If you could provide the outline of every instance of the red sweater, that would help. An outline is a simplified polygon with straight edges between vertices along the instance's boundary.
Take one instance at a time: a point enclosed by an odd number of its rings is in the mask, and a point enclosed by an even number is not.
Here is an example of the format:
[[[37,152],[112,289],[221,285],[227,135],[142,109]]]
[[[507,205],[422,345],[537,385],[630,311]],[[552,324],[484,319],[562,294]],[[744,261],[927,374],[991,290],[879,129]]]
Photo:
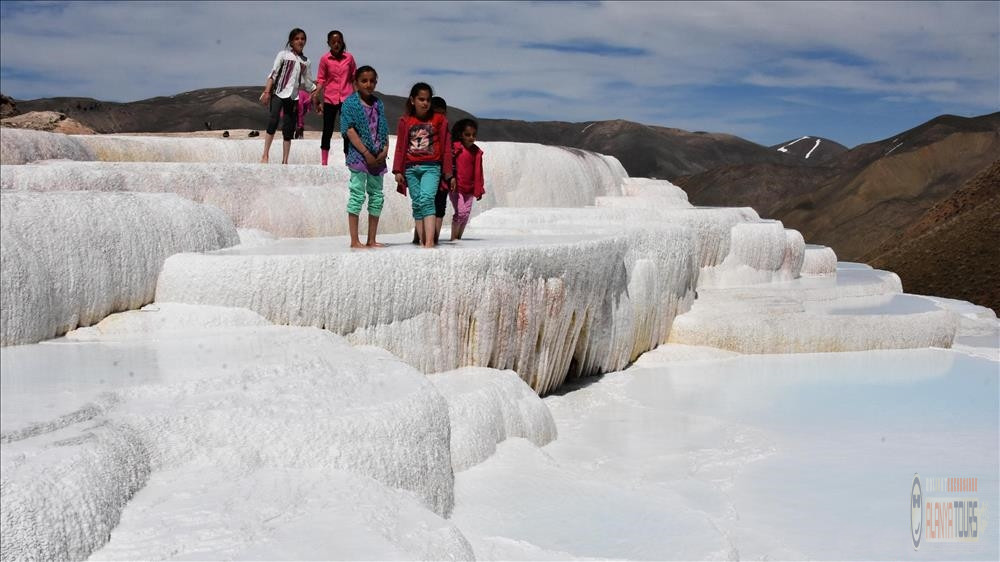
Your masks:
[[[392,173],[404,173],[406,168],[420,164],[440,164],[442,168],[441,174],[443,179],[453,176],[453,157],[451,152],[448,148],[452,144],[447,120],[442,114],[434,113],[428,120],[421,120],[413,116],[407,115],[401,116],[397,129],[396,149],[394,155]]]
[[[458,191],[465,194],[471,194],[478,199],[485,194],[482,162],[483,152],[475,143],[467,150],[461,142],[455,141],[453,146],[455,173]]]

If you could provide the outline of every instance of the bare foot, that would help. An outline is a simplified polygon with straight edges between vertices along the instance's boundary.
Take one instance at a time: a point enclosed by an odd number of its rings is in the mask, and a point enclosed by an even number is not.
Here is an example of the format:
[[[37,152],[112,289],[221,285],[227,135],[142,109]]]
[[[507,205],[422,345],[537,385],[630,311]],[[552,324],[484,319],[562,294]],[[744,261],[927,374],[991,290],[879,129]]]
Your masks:
[[[269,163],[269,159],[267,157],[263,157],[262,159],[261,157],[260,163],[266,164]]]
[[[355,249],[367,249],[367,246],[364,245],[359,242],[355,243],[351,243],[350,248]]]
[[[375,241],[377,242],[368,242],[365,246],[376,248],[380,248],[385,247],[385,244]]]

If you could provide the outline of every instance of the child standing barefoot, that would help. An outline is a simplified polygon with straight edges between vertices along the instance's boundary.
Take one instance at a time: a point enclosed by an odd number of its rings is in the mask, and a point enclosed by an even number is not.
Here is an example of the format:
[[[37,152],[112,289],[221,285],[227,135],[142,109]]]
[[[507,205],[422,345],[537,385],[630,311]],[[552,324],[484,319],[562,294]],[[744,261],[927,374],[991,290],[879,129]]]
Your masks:
[[[269,108],[270,116],[266,131],[264,150],[260,163],[267,163],[269,159],[269,152],[279,120],[279,115],[284,114],[282,122],[283,144],[283,155],[282,164],[287,164],[298,113],[298,89],[305,89],[311,93],[316,87],[310,76],[310,69],[308,59],[302,52],[306,42],[306,34],[301,28],[295,28],[290,32],[286,48],[278,53],[260,99],[261,103]]]
[[[420,225],[421,239],[425,248],[434,248],[435,215],[434,198],[442,178],[452,186],[452,160],[450,135],[446,118],[442,115],[431,111],[432,88],[423,82],[413,85],[406,103],[405,114],[400,119],[397,129],[397,137],[393,171],[398,184],[406,184],[410,191],[413,217]]]
[[[344,101],[341,116],[341,132],[349,142],[346,162],[350,172],[350,194],[347,206],[351,248],[363,248],[359,239],[358,227],[359,215],[367,193],[369,213],[367,247],[379,247],[383,245],[376,241],[377,228],[383,204],[383,175],[386,171],[386,159],[388,151],[388,127],[386,123],[383,102],[374,95],[378,75],[373,67],[363,66],[357,70],[355,81],[356,91]]]
[[[340,31],[334,30],[328,33],[328,45],[330,50],[320,58],[317,76],[318,87],[313,100],[318,112],[323,115],[323,132],[321,138],[321,164],[327,166],[332,134],[335,128],[336,119],[344,101],[354,92],[353,84],[357,69],[354,57],[347,50],[343,35]],[[345,138],[344,148],[346,153],[349,148]]]
[[[482,162],[483,152],[475,143],[478,130],[478,123],[471,119],[462,119],[456,123],[452,131],[452,137],[456,140],[453,145],[456,187],[449,193],[455,213],[453,217],[451,233],[451,240],[461,239],[468,222],[474,200],[480,200],[485,193]]]
[[[435,205],[435,245],[439,240],[440,232],[446,212],[448,194],[451,186],[442,179],[439,190],[435,195],[434,203]],[[447,103],[442,97],[436,96],[431,97],[431,111],[447,118]],[[414,245],[420,243],[420,225],[415,221],[415,226],[413,240]]]

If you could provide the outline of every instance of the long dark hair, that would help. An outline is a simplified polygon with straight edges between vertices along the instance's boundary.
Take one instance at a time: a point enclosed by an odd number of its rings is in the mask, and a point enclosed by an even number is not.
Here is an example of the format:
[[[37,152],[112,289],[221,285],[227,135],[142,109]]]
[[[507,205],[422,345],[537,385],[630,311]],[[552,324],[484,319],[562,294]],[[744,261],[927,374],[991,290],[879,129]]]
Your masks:
[[[415,114],[415,109],[414,105],[411,101],[411,99],[417,96],[422,91],[427,91],[431,97],[433,94],[433,89],[429,84],[422,82],[418,82],[411,87],[410,93],[405,102],[405,114],[411,116]]]
[[[307,40],[307,36],[305,31],[300,28],[295,28],[290,31],[286,45],[286,48],[291,48],[291,43],[295,36],[300,33],[305,37],[303,38]]]

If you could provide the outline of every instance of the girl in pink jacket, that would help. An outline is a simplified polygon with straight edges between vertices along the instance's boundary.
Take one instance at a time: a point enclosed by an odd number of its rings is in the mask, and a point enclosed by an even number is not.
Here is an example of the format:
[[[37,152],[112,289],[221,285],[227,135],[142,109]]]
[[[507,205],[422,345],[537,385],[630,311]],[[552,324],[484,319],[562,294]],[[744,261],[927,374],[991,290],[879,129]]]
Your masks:
[[[455,186],[450,193],[450,198],[455,211],[452,222],[451,231],[451,240],[461,239],[470,217],[473,200],[480,200],[485,193],[482,160],[483,152],[475,143],[478,130],[478,123],[472,119],[462,119],[457,122],[452,129],[453,151]]]
[[[343,34],[336,29],[328,33],[328,45],[330,50],[320,58],[317,76],[317,91],[312,100],[319,113],[323,115],[323,132],[321,138],[321,161],[323,166],[327,166],[331,139],[337,116],[341,109],[342,104],[354,91],[353,82],[357,67],[354,57],[346,49]],[[347,151],[347,142],[345,138],[344,145],[345,155]]]

